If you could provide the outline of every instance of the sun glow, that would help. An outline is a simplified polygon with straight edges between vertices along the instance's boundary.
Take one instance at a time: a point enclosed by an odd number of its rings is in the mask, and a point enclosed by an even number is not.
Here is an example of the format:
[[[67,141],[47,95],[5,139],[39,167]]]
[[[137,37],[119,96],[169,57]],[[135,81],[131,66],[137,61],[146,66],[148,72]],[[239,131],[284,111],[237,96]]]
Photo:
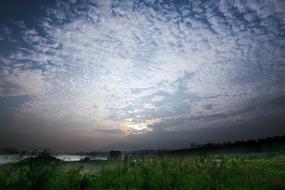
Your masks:
[[[144,132],[148,131],[152,131],[152,129],[148,127],[145,123],[141,122],[143,123],[134,123],[129,125],[129,128],[136,131],[144,131]]]
[[[160,121],[157,119],[151,120],[135,121],[132,119],[127,119],[127,121],[124,125],[124,127],[128,132],[128,134],[137,134],[149,132],[153,131],[153,125]]]

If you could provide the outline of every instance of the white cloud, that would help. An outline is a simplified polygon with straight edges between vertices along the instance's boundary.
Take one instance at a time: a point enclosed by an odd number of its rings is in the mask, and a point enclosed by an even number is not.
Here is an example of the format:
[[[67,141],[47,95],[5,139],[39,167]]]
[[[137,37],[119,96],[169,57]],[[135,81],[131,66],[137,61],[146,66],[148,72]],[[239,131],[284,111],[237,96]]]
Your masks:
[[[0,74],[0,79],[1,77],[0,84],[0,96],[18,96],[22,95],[31,96],[36,96],[43,95],[44,93],[45,87],[45,83],[42,76],[40,71],[30,71],[16,70],[12,73],[4,73]]]
[[[163,100],[164,98],[165,97],[161,96],[156,95],[152,97],[152,101],[155,102],[159,102]]]
[[[167,12],[161,4],[157,7],[160,11],[144,6],[133,10],[132,1],[117,2],[118,6],[112,1],[97,1],[98,7],[90,2],[83,6],[87,9],[84,14],[67,3],[61,2],[58,9],[48,9],[48,18],[42,19],[39,26],[47,35],[43,36],[35,29],[28,29],[22,24],[24,40],[33,48],[24,47],[9,57],[25,68],[17,75],[3,76],[2,86],[8,82],[20,87],[15,89],[10,89],[10,94],[17,95],[37,95],[22,107],[21,112],[34,112],[50,119],[71,118],[90,123],[100,123],[106,125],[118,124],[115,118],[121,118],[123,123],[125,118],[129,118],[134,113],[126,111],[129,107],[140,111],[140,117],[147,117],[145,113],[151,109],[159,111],[173,112],[173,118],[186,114],[173,110],[173,105],[180,103],[181,88],[186,88],[184,93],[189,94],[183,100],[188,103],[192,116],[216,114],[235,110],[246,104],[251,100],[268,96],[267,88],[274,83],[273,78],[266,69],[273,69],[278,60],[272,57],[280,57],[282,52],[278,46],[274,56],[268,53],[272,48],[272,41],[284,42],[275,32],[279,30],[278,25],[274,29],[265,21],[271,9],[263,8],[255,8],[256,4],[236,2],[232,3],[221,2],[219,8],[222,14],[215,14],[215,7],[207,6],[194,3],[191,12],[187,6],[180,6],[184,15],[180,15],[171,4],[167,4]],[[254,26],[252,22],[254,14],[245,16],[245,20],[240,19],[231,10],[235,6],[241,13],[249,8],[256,11],[263,27]],[[40,67],[43,73],[34,73],[31,69],[35,63]],[[160,102],[163,98],[165,105],[155,107],[154,103]],[[259,68],[263,69],[264,76],[259,77]],[[212,109],[203,109],[210,104],[214,104]],[[172,98],[164,98],[155,94],[163,94]],[[70,16],[71,22],[62,22]],[[192,78],[184,79],[187,74],[191,74]],[[1,95],[7,93],[2,87]],[[264,53],[259,49],[262,43]],[[144,98],[154,96],[150,101]],[[194,16],[184,16],[190,12]],[[262,56],[270,58],[260,60]],[[278,83],[273,89],[279,89]],[[112,120],[106,124],[103,120]],[[278,9],[277,14],[283,11]],[[271,40],[266,40],[269,35]]]

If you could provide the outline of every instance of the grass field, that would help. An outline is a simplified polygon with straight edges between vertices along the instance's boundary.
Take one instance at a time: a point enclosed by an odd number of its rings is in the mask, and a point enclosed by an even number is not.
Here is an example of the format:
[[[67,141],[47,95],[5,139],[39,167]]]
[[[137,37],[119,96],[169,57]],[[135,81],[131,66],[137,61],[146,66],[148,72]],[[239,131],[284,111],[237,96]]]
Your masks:
[[[4,165],[0,166],[0,190],[11,189],[28,189],[39,190],[44,189],[51,190],[114,189],[160,189],[164,190],[171,189],[183,190],[191,189],[195,190],[204,189],[234,189],[238,190],[251,189],[261,190],[266,189],[285,189],[285,154],[277,153],[261,153],[257,154],[213,154],[191,155],[165,155],[147,156],[137,159],[127,157],[123,160],[92,161],[88,162],[62,162],[50,159],[42,158],[36,158],[29,160],[25,160],[18,163]]]

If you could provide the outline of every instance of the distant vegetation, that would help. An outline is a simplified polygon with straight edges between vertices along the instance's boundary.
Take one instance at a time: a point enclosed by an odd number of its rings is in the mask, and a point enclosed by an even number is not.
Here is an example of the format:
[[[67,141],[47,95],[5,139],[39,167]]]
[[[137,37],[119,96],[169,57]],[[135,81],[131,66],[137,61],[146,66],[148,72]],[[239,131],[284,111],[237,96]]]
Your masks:
[[[216,145],[195,147],[190,152],[190,149],[175,151],[160,152],[157,154],[151,154],[143,155],[142,152],[125,155],[123,159],[116,159],[104,161],[91,161],[87,159],[82,162],[63,162],[51,157],[47,151],[40,153],[35,157],[12,164],[8,164],[0,166],[0,189],[35,190],[63,190],[120,189],[160,189],[164,190],[171,189],[183,190],[191,189],[195,190],[230,189],[240,190],[249,189],[263,190],[268,189],[285,189],[285,151],[283,142],[278,136],[272,144],[270,139],[263,141],[251,141],[235,143],[228,145]],[[251,145],[246,145],[250,144],[257,147],[257,151],[247,150]],[[118,152],[113,152],[114,157],[120,156]],[[236,150],[232,152],[229,150]]]
[[[200,144],[190,143],[190,148],[188,149],[176,150],[170,152],[174,153],[192,153],[199,152],[230,153],[244,153],[261,152],[265,152],[280,151],[284,150],[285,142],[285,136],[276,136],[274,137],[270,137],[263,139],[252,140],[240,141],[232,142],[216,143],[212,143]]]

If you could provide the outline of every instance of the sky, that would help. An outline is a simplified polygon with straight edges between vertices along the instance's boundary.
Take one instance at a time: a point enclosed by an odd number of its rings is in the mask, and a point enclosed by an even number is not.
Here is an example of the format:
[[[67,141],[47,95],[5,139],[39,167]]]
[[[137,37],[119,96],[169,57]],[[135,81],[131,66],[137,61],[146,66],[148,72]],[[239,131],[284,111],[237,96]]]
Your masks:
[[[201,1],[171,0],[55,0],[48,1],[37,0],[0,0],[0,147],[11,147],[21,149],[47,148],[65,151],[95,150],[172,149],[189,147],[191,142],[200,143],[242,140],[280,135],[285,135],[285,1],[281,0],[205,0]]]

